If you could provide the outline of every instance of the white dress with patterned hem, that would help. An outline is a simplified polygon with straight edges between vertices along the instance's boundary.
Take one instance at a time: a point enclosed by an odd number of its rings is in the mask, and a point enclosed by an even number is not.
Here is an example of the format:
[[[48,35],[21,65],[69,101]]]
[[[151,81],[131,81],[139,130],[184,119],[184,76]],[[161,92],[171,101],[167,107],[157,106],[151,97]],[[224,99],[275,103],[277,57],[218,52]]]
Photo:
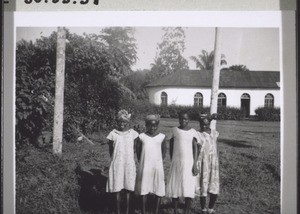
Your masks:
[[[106,188],[106,192],[118,192],[124,189],[131,191],[134,191],[135,185],[136,173],[136,169],[134,157],[134,140],[138,137],[138,133],[132,129],[122,132],[115,129],[111,131],[107,137],[108,140],[113,141],[113,146],[114,148],[109,169],[109,175]]]
[[[219,164],[217,148],[217,140],[219,133],[215,130],[211,130],[211,133],[209,134],[205,132],[198,132],[199,137],[199,141],[198,141],[201,145],[201,150],[198,159],[197,164],[199,171],[199,175],[197,179],[196,188],[196,194],[203,197],[207,196],[207,193],[219,194]]]
[[[142,143],[142,148],[140,161],[137,173],[136,190],[136,194],[141,195],[146,195],[152,193],[160,197],[165,196],[165,189],[164,174],[162,154],[161,146],[164,139],[165,135],[161,133],[153,137],[147,135],[143,133],[139,135],[139,137]]]
[[[192,128],[188,130],[184,130],[174,127],[172,131],[172,136],[174,139],[173,152],[171,165],[166,187],[166,196],[174,198],[183,197],[195,198],[195,188],[196,176],[194,176],[192,171],[194,162],[193,155],[193,138],[198,138],[196,130]]]

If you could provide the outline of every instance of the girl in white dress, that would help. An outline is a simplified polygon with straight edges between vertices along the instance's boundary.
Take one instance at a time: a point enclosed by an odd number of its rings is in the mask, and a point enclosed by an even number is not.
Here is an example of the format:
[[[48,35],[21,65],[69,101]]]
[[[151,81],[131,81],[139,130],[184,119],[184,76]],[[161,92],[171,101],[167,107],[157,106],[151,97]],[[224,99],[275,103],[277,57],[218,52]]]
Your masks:
[[[198,178],[196,191],[200,196],[200,202],[202,213],[210,213],[208,214],[214,213],[214,206],[218,196],[219,192],[219,163],[217,149],[217,138],[220,134],[215,130],[210,130],[210,123],[213,119],[217,119],[217,115],[213,114],[210,116],[202,113],[199,120],[200,124],[199,139],[200,153],[197,164],[200,172]],[[209,192],[209,204],[207,209],[206,207],[206,198],[208,195]]]
[[[154,213],[157,214],[159,213],[159,207],[161,199],[165,194],[164,172],[163,167],[163,161],[165,154],[166,149],[165,142],[165,135],[161,133],[157,133],[159,122],[159,115],[147,115],[145,122],[146,128],[146,132],[140,134],[137,143],[137,156],[139,163],[137,174],[136,187],[136,194],[142,196],[142,213],[145,214],[146,212],[147,196],[152,193],[155,197],[155,202]]]
[[[179,127],[174,127],[172,130],[172,136],[170,140],[170,149],[171,165],[166,187],[166,196],[172,198],[174,209],[174,213],[177,213],[178,202],[180,197],[185,197],[185,213],[189,213],[192,201],[195,195],[195,187],[196,175],[198,174],[197,169],[196,163],[198,154],[197,145],[197,139],[198,135],[195,129],[188,127],[189,119],[189,115],[185,112],[179,112]]]
[[[126,110],[122,110],[118,112],[118,116],[117,123],[118,125],[117,129],[112,130],[107,137],[108,141],[109,148],[109,152],[111,157],[111,161],[109,169],[109,175],[107,184],[106,188],[107,192],[114,193],[116,201],[116,213],[121,214],[121,201],[120,192],[124,189],[126,193],[126,214],[130,213],[129,212],[130,194],[134,190],[135,186],[136,173],[136,169],[134,157],[134,146],[135,148],[134,140],[138,137],[138,133],[132,129],[128,129],[128,124],[130,120],[131,115]]]

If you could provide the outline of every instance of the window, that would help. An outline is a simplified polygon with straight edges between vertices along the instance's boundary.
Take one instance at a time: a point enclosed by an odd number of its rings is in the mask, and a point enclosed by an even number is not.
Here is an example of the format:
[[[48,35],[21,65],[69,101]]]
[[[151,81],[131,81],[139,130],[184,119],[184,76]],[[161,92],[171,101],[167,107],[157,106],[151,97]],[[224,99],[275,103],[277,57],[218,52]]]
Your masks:
[[[267,94],[265,97],[265,101],[264,106],[268,108],[273,108],[274,106],[274,96],[271,94]]]
[[[168,96],[166,92],[162,92],[161,95],[161,105],[168,105]]]
[[[201,93],[197,92],[194,96],[194,106],[199,107],[201,107],[202,109],[203,105],[203,95]]]
[[[224,93],[220,93],[218,96],[218,107],[226,107],[226,95]]]

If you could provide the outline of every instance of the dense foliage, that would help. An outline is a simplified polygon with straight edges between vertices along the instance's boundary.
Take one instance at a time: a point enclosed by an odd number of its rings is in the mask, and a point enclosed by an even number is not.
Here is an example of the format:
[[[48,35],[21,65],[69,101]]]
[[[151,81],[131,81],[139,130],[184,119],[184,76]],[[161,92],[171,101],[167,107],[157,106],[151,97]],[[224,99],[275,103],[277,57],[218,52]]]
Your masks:
[[[131,72],[130,67],[136,62],[136,45],[133,37],[131,28],[105,28],[97,35],[87,35],[81,36],[67,32],[66,59],[65,73],[64,118],[64,129],[65,137],[72,136],[73,126],[85,133],[91,132],[100,127],[113,125],[115,112],[136,96],[126,87],[119,82],[119,79]],[[48,37],[42,37],[34,42],[28,42],[23,40],[17,43],[16,62],[16,140],[17,144],[30,143],[34,143],[45,130],[51,129],[53,112],[54,98],[54,85],[56,58],[56,33],[54,32]]]
[[[150,70],[144,69],[142,70],[138,70],[120,79],[121,83],[122,83],[128,88],[136,95],[137,99],[148,99],[148,94],[146,90],[145,86],[151,82],[151,78],[152,78]]]
[[[53,97],[54,93],[54,81],[55,75],[53,72],[53,65],[51,68],[49,56],[53,55],[56,47],[53,43],[48,43],[43,45],[41,40],[37,41],[36,44],[22,40],[17,44],[16,65],[16,139],[17,145],[23,144],[36,143],[40,134],[46,129],[51,129],[52,107],[48,102],[50,97]]]
[[[272,108],[264,107],[260,107],[256,109],[255,112],[257,116],[257,119],[263,121],[280,121],[280,108]]]
[[[202,107],[202,108],[195,106],[181,106],[175,105],[163,106],[151,104],[146,100],[134,100],[128,105],[128,109],[133,112],[135,119],[142,120],[143,120],[146,115],[149,114],[154,114],[152,113],[158,114],[163,118],[178,118],[178,113],[182,111],[184,111],[188,113],[190,117],[191,120],[193,120],[197,121],[199,118],[199,113],[203,112],[209,114],[210,112],[210,107],[206,106]],[[245,114],[244,113],[241,109],[233,107],[219,107],[218,110],[218,119],[221,120],[241,120],[245,118]]]
[[[237,71],[241,71],[245,72],[249,71],[249,70],[246,65],[242,65],[238,64],[240,65],[232,65],[227,68],[223,68],[222,70],[228,70]]]

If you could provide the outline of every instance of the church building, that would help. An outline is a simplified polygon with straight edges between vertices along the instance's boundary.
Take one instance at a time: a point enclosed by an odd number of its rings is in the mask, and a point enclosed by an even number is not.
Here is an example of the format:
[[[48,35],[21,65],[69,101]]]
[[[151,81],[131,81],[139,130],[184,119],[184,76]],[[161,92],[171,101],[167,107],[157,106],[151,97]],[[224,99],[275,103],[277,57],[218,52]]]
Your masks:
[[[280,107],[280,72],[274,71],[243,71],[221,70],[218,95],[218,106],[224,106],[240,108],[245,110],[247,116],[251,115],[255,115],[255,110],[259,107]],[[151,83],[146,86],[148,93],[150,103],[158,105],[177,105],[205,107],[210,106],[212,79],[213,71],[199,70],[187,70],[176,72],[170,75],[166,76]]]

